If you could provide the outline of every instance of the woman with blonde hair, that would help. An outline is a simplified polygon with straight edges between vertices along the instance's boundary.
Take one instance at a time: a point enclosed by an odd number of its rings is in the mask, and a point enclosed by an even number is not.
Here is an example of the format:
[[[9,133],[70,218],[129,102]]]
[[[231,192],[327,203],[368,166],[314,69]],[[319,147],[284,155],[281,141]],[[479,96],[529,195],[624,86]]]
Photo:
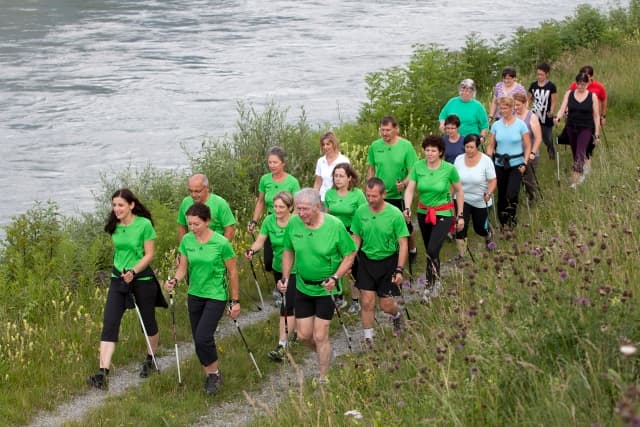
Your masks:
[[[350,163],[350,160],[339,151],[339,140],[333,132],[329,131],[323,134],[320,138],[320,147],[324,155],[317,160],[315,174],[315,180],[313,185],[313,189],[318,190],[322,201],[325,202],[325,193],[333,186],[333,181],[332,172],[336,165],[342,163]]]

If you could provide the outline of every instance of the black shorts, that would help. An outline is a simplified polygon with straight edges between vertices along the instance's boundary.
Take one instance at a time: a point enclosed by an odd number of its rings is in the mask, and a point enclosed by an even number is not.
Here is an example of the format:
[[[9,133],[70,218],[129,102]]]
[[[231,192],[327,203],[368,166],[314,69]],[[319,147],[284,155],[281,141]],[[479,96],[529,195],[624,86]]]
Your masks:
[[[396,207],[402,212],[404,211],[405,207],[404,200],[402,199],[385,199],[385,203],[386,202]],[[410,234],[414,233],[413,232],[413,225],[411,221],[407,222],[407,227]]]
[[[358,289],[366,291],[375,291],[378,297],[388,297],[401,295],[400,290],[396,284],[392,283],[392,276],[398,265],[398,255],[397,253],[387,258],[380,260],[370,260],[361,250],[358,254],[359,261],[358,268],[358,279],[356,286]]]
[[[332,320],[335,306],[330,296],[310,296],[301,292],[296,289],[295,306],[295,312],[296,318],[300,319],[315,316],[321,319],[328,320]]]
[[[287,290],[285,296],[286,303],[284,309],[281,305],[280,310],[280,315],[284,317],[287,312],[289,317],[294,315],[294,311],[296,292],[296,277],[294,273],[289,276]],[[282,272],[272,271],[276,284],[282,277]]]

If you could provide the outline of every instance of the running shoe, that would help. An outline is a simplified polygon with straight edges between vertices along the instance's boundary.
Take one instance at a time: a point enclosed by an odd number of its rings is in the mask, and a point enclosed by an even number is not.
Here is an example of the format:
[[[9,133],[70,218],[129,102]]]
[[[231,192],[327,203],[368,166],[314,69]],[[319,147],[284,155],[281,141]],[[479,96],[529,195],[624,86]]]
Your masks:
[[[283,360],[286,356],[286,350],[284,346],[280,345],[279,344],[276,348],[268,353],[269,358],[275,361],[279,362]]]
[[[347,312],[350,314],[357,314],[360,312],[361,308],[361,307],[358,301],[352,301],[352,302]]]
[[[347,307],[348,304],[343,295],[337,295],[335,299],[336,307],[340,310],[341,310]]]
[[[101,389],[106,389],[108,384],[107,377],[103,371],[99,371],[98,373],[87,378],[87,381],[86,381],[88,385],[94,388]]]
[[[438,296],[442,290],[442,285],[440,280],[436,280],[431,290],[431,297],[434,298]]]
[[[209,395],[216,394],[220,389],[222,385],[222,378],[221,374],[212,373],[207,375],[205,382],[204,389],[205,393]]]
[[[147,357],[143,363],[141,365],[139,375],[142,378],[146,378],[150,375],[149,374],[156,370],[155,369],[155,368],[152,357],[148,354]]]

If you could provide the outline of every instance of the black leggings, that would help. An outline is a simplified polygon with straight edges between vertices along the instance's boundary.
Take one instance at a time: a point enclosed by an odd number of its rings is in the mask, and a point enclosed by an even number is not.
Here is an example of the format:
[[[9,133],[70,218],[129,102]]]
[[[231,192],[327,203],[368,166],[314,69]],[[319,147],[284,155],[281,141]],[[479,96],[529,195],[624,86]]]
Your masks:
[[[513,166],[508,169],[496,165],[495,167],[497,180],[498,198],[497,206],[500,224],[503,225],[516,226],[516,220],[518,201],[518,197],[522,180],[522,175],[518,168],[520,165]]]
[[[273,271],[273,266],[272,268],[274,254],[273,253],[273,248],[269,237],[268,236],[264,243],[263,248],[263,255],[264,267],[265,271],[269,272]]]
[[[284,315],[293,316],[294,314],[295,301],[296,291],[296,278],[295,274],[291,274],[288,279],[287,290],[285,295],[286,299],[286,306],[283,308],[281,305],[280,310],[280,316],[286,316]],[[282,279],[282,272],[272,271],[276,283]]]
[[[217,350],[215,343],[215,333],[219,322],[224,312],[226,305],[225,301],[211,299],[188,295],[188,309],[191,327],[197,356],[202,366],[207,366],[218,360]]]
[[[127,303],[127,299],[130,298],[129,294],[119,292],[122,278],[118,277],[112,277],[110,283],[104,311],[103,323],[103,327],[101,335],[101,341],[112,342],[118,342],[120,325]],[[140,311],[148,336],[155,336],[158,332],[158,328],[155,316],[155,306],[157,287],[154,280],[134,280],[132,284],[133,294]]]
[[[446,239],[453,220],[452,216],[436,216],[436,224],[425,223],[426,214],[418,213],[417,218],[427,255],[426,278],[429,283],[433,284],[435,279],[439,278],[440,274],[440,265],[439,254],[444,242]]]
[[[470,219],[473,221],[473,227],[476,234],[483,237],[488,236],[488,208],[486,207],[478,208],[470,205],[465,202],[463,214],[464,216],[464,228],[456,233],[456,239],[462,240],[466,238]]]

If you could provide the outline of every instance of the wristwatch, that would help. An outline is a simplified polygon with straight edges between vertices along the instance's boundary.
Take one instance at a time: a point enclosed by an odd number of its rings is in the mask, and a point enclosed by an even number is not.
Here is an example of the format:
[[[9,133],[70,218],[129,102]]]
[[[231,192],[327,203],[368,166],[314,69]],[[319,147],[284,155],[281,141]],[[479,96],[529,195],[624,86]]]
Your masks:
[[[338,276],[336,275],[332,275],[330,278],[334,280],[335,284],[338,284],[339,280]]]

